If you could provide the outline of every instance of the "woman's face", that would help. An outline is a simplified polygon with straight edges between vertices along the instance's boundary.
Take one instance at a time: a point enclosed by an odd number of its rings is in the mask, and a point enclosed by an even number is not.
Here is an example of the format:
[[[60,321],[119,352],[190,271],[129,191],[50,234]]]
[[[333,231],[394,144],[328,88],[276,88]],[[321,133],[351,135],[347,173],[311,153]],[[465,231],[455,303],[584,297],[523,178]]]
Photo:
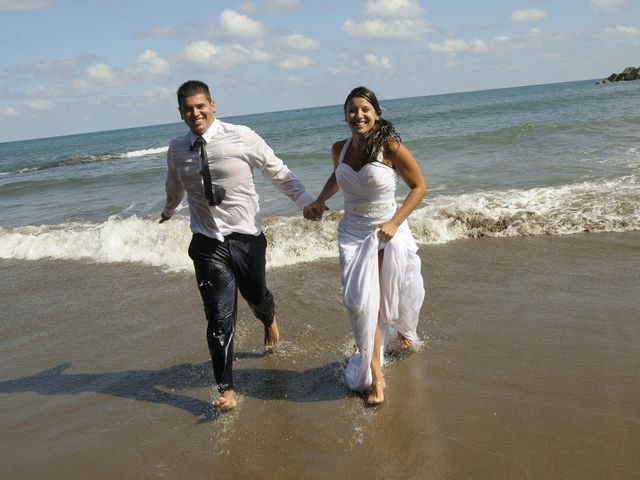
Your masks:
[[[346,111],[345,119],[353,135],[357,135],[361,136],[365,134],[369,131],[374,128],[378,115],[370,102],[364,98],[360,97],[354,97],[349,101]]]

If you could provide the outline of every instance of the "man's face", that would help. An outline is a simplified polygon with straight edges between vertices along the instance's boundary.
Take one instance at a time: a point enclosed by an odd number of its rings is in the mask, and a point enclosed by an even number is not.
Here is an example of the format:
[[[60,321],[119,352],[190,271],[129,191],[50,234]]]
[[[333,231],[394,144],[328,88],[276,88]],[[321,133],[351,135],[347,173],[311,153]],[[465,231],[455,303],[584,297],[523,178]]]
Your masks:
[[[192,131],[197,135],[201,135],[210,127],[214,120],[215,109],[215,105],[213,101],[208,99],[205,94],[200,93],[192,96],[186,97],[182,102],[179,109],[181,117]]]

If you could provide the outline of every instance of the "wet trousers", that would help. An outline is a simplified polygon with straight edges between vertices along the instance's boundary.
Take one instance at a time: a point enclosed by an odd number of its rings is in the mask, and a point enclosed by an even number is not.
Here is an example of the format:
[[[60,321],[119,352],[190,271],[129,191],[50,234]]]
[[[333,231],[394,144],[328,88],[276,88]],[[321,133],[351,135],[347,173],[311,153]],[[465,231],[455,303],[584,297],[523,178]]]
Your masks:
[[[275,306],[273,296],[266,285],[265,267],[266,261],[266,238],[262,232],[257,236],[235,233],[226,236],[224,242],[196,233],[192,238],[188,253],[194,264],[196,279],[203,302],[207,323],[206,338],[211,357],[215,379],[220,392],[234,388],[233,373],[233,345],[236,323],[238,290],[249,305],[254,314],[266,327],[273,322]]]

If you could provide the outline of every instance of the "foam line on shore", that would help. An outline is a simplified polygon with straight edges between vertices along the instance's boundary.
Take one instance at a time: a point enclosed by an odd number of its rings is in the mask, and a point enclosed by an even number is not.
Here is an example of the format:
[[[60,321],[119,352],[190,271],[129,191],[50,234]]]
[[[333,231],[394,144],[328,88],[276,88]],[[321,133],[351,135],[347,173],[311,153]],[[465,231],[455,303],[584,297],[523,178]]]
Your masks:
[[[471,193],[457,196],[443,195],[428,199],[428,203],[414,212],[410,218],[410,226],[419,244],[440,244],[461,239],[488,237],[512,237],[532,235],[563,235],[587,232],[616,232],[640,230],[640,173],[636,172],[631,175],[600,181],[531,189]],[[143,218],[133,215],[128,217],[112,216],[102,223],[80,222],[10,228],[0,228],[0,258],[36,260],[45,258],[64,259],[81,259],[98,262],[138,262],[175,271],[191,270],[192,264],[186,253],[190,239],[188,218],[177,214],[170,222],[160,225],[155,217]],[[300,217],[266,217],[262,223],[269,241],[267,267],[277,267],[337,256],[337,228],[342,212],[329,212],[322,222],[309,222]]]

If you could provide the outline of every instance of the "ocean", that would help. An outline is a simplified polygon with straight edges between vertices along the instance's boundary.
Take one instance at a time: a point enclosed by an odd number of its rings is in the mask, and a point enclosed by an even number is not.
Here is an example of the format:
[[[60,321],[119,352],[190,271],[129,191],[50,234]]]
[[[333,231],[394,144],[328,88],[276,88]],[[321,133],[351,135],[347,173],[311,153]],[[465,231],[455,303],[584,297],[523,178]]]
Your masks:
[[[170,139],[186,131],[181,123],[0,144],[0,453],[0,478],[13,480],[244,479],[317,479],[346,478],[458,480],[472,479],[631,480],[640,477],[640,148],[640,81],[596,85],[595,80],[382,101],[384,116],[393,121],[422,168],[430,191],[408,220],[418,243],[426,294],[417,331],[424,345],[418,352],[403,352],[392,344],[385,355],[385,402],[376,408],[366,407],[366,396],[352,392],[344,385],[344,366],[356,347],[342,303],[336,236],[342,201],[338,194],[322,222],[305,221],[296,207],[255,172],[268,246],[267,282],[275,297],[281,339],[274,354],[263,354],[263,330],[244,301],[240,301],[234,345],[234,370],[238,408],[222,414],[211,407],[216,394],[205,336],[206,323],[187,248],[190,238],[186,206],[168,223],[158,224],[164,201],[165,156]],[[221,119],[250,126],[263,136],[315,196],[331,171],[330,145],[349,134],[339,105]]]
[[[638,141],[640,82],[625,82],[596,86],[595,81],[563,83],[382,101],[385,117],[394,123],[423,170],[429,190],[422,205],[411,215],[411,227],[420,244],[438,244],[466,238],[569,234],[583,232],[616,232],[640,229],[640,145]],[[185,247],[190,236],[184,207],[179,221],[157,225],[164,198],[165,157],[170,139],[185,132],[185,124],[179,123],[0,144],[0,259],[85,259],[100,262],[139,262],[172,270],[191,270]],[[220,119],[249,126],[261,135],[315,196],[319,192],[332,169],[330,150],[332,143],[349,135],[343,117],[340,105]],[[256,172],[264,225],[270,239],[269,266],[274,267],[338,255],[335,237],[342,202],[339,195],[329,203],[332,212],[322,226],[303,221],[294,204],[274,189]],[[399,201],[407,190],[398,190]]]

